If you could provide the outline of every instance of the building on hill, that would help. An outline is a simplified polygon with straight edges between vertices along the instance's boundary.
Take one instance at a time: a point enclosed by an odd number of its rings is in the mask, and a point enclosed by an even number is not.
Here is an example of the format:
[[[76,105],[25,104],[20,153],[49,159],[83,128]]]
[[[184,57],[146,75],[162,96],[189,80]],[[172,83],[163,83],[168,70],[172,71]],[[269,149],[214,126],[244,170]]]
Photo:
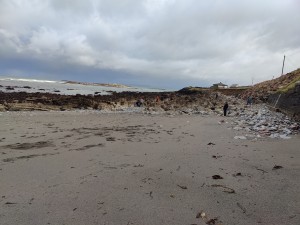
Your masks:
[[[210,88],[217,89],[223,89],[228,88],[228,85],[224,84],[220,82],[219,83],[213,84],[214,85]]]

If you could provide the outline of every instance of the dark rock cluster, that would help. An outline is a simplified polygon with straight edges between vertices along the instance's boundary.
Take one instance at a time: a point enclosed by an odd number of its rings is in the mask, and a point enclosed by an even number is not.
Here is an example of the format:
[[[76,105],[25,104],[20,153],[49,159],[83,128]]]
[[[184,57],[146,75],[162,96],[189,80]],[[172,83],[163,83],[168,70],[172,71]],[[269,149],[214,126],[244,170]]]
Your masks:
[[[172,110],[190,110],[199,111],[205,108],[209,109],[215,107],[216,104],[209,90],[203,92],[192,93],[174,92],[155,92],[151,93],[147,92],[142,93],[128,92],[116,93],[114,92],[110,95],[98,95],[96,92],[95,95],[65,95],[46,93],[13,92],[9,93],[0,92],[0,110],[18,111],[21,110],[61,110],[84,109],[107,110],[118,110],[129,107],[134,107],[136,103],[139,99],[143,99],[143,108],[151,110],[171,111]]]

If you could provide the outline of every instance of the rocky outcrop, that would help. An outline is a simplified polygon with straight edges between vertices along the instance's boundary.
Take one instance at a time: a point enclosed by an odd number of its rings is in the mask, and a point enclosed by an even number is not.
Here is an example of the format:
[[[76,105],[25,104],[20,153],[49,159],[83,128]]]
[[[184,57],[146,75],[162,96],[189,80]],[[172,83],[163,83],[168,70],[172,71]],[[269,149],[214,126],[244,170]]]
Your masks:
[[[126,92],[118,93],[113,93],[110,95],[75,95],[75,96],[44,93],[34,93],[18,92],[8,93],[0,92],[0,110],[8,110],[12,111],[21,110],[61,110],[84,109],[107,110],[121,110],[130,107],[134,107],[138,99],[144,99],[143,108],[147,110],[166,111],[186,111],[187,108],[193,111],[200,111],[206,109],[210,110],[216,107],[217,103],[222,104],[221,100],[216,101],[210,91],[205,92],[199,92],[191,94],[176,92],[141,93]]]
[[[190,94],[200,93],[204,91],[208,91],[216,93],[222,93],[224,95],[230,96],[234,96],[238,97],[239,96],[246,91],[246,88],[233,88],[215,89],[208,88],[196,87],[186,87],[178,91],[181,93]]]

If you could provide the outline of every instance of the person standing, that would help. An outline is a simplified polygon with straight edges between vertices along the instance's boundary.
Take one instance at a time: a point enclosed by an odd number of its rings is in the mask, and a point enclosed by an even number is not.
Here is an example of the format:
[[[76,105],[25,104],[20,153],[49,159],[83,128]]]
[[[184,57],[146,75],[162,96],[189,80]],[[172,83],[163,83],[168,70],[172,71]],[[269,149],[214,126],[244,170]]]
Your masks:
[[[137,100],[136,105],[138,107],[142,107],[144,103],[144,99],[142,98],[141,98]]]
[[[160,98],[157,94],[155,101],[156,103],[160,103]]]
[[[247,105],[250,105],[251,107],[253,99],[252,96],[249,96],[247,99]]]
[[[227,114],[228,107],[229,107],[227,102],[226,101],[223,107],[224,115],[225,117]]]

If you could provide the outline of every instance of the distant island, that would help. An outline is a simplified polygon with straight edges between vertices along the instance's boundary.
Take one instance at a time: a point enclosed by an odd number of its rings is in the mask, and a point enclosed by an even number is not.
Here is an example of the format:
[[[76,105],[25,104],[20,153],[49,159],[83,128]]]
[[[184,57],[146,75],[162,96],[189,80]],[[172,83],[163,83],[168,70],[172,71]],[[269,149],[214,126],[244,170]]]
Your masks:
[[[64,82],[68,84],[77,84],[84,85],[99,86],[109,87],[122,88],[129,88],[130,86],[119,84],[114,83],[110,84],[104,83],[98,83],[82,82],[75,81],[61,80]]]

